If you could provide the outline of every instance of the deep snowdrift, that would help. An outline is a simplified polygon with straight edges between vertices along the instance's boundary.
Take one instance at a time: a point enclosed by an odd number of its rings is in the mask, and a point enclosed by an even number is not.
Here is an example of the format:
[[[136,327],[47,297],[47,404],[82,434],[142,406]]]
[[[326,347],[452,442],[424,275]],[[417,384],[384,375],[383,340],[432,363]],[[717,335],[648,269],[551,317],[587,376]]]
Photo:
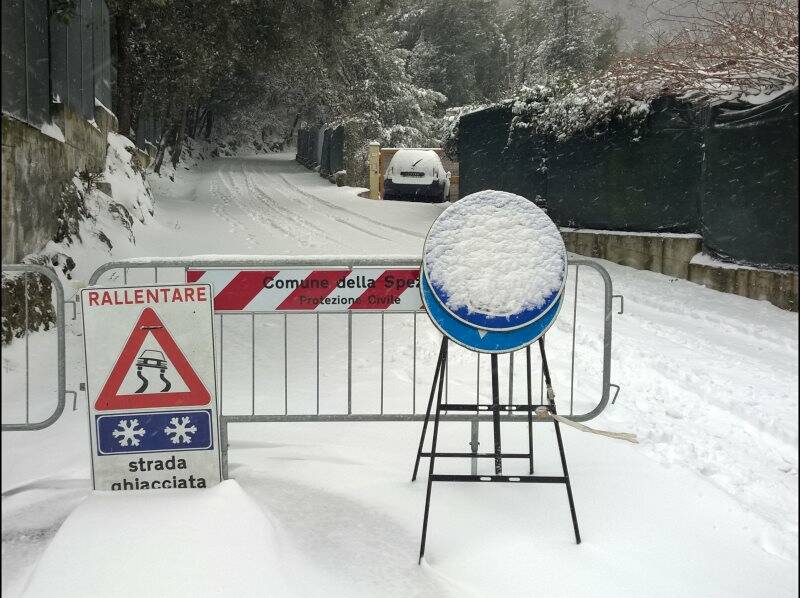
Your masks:
[[[168,493],[149,491],[137,493],[92,493],[66,519],[38,562],[23,596],[33,598],[106,596],[140,598],[147,596],[195,597],[230,596],[255,597],[289,597],[284,579],[285,563],[274,528],[251,498],[246,495],[235,481],[229,480],[204,492],[176,491]]]

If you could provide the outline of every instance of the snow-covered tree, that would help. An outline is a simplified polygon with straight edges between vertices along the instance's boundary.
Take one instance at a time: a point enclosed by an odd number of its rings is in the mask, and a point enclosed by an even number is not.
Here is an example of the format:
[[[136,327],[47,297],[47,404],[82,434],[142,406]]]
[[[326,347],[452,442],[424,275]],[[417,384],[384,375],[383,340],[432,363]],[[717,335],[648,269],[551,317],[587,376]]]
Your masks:
[[[606,67],[616,55],[616,39],[620,24],[618,20],[591,8],[587,0],[518,0],[511,11],[509,20],[510,36],[514,45],[515,70],[514,75],[516,85],[527,85],[539,83],[545,78],[572,79],[584,78]]]
[[[458,105],[498,98],[508,90],[508,78],[509,47],[503,30],[505,19],[499,4],[493,0],[404,0],[399,2],[389,16],[389,25],[400,34],[399,44],[409,51],[409,69],[416,82],[446,95],[449,105]]]
[[[711,2],[674,2],[661,8],[653,18],[653,25],[663,25],[655,47],[649,52],[628,58],[615,66],[613,76],[630,93],[646,96],[667,93],[698,101],[713,102],[731,101],[758,102],[796,87],[798,83],[798,5],[796,0],[720,0]]]

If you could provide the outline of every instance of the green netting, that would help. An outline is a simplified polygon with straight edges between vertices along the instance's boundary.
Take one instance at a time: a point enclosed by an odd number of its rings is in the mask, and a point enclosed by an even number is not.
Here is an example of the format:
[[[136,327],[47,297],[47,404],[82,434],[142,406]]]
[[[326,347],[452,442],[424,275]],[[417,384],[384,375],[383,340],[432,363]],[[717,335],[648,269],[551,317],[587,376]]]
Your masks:
[[[345,170],[344,161],[344,126],[340,126],[331,131],[329,154],[329,163],[330,173],[333,174],[342,170]]]
[[[331,173],[331,163],[330,159],[331,151],[331,129],[327,128],[324,132],[320,166],[320,174],[328,177]]]
[[[461,196],[485,189],[497,189],[517,193],[533,200],[542,197],[552,218],[561,226],[640,232],[702,233],[705,246],[722,257],[764,266],[797,267],[797,180],[798,104],[796,91],[758,108],[742,111],[697,109],[668,97],[653,102],[650,117],[637,130],[621,125],[583,134],[561,142],[522,133],[509,136],[511,107],[500,105],[464,116],[460,121],[458,144]]]
[[[547,201],[551,215],[560,225],[612,230],[653,232],[664,231],[681,233],[697,231],[699,225],[698,202],[702,155],[700,128],[695,124],[692,110],[668,98],[654,103],[651,114],[643,125],[635,132],[628,127],[616,126],[597,136],[586,135],[572,138],[562,143],[549,142]]]
[[[460,122],[458,147],[459,161],[460,184],[459,192],[461,197],[480,190],[491,189],[501,190],[519,194],[532,199],[538,195],[544,197],[546,188],[546,176],[541,171],[541,151],[533,138],[528,137],[528,141],[514,143],[508,147],[509,128],[511,109],[507,106],[498,106],[463,116]]]
[[[310,168],[317,166],[317,154],[316,150],[317,142],[317,129],[313,129],[301,128],[298,132],[296,159],[299,162]]]
[[[703,241],[705,247],[720,256],[755,265],[779,267],[797,267],[798,258],[798,95],[796,90],[767,104],[747,110],[719,110],[712,125],[706,132],[706,157],[701,208]]]

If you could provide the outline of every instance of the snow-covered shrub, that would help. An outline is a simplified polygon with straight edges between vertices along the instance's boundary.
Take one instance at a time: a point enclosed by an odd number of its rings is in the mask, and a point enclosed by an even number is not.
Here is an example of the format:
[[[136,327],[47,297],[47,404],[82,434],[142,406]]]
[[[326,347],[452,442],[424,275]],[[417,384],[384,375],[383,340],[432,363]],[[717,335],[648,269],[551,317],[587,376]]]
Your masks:
[[[609,125],[616,123],[627,126],[635,138],[639,133],[639,128],[650,112],[648,101],[631,98],[620,89],[612,76],[599,79],[593,79],[582,85],[571,83],[540,85],[523,88],[514,99],[512,105],[512,117],[509,139],[526,132],[561,141],[580,133],[599,135],[606,131]]]
[[[466,106],[448,110],[440,125],[446,151],[449,156],[457,156],[460,119],[469,114],[493,106],[509,106],[512,114],[508,135],[508,144],[529,134],[562,142],[578,134],[595,136],[603,134],[613,124],[627,127],[634,139],[639,137],[641,128],[650,113],[650,101],[655,98],[634,98],[623,93],[612,76],[605,76],[581,84],[574,82],[553,80],[542,84],[522,87],[515,96],[505,101],[483,106]]]
[[[2,315],[0,319],[0,336],[3,344],[8,344],[15,338],[23,337],[25,331],[34,332],[41,330],[49,330],[51,325],[55,324],[55,310],[51,299],[52,287],[50,280],[43,276],[36,274],[20,275],[3,275],[0,291],[2,296]],[[44,260],[27,260],[31,263],[40,263]]]

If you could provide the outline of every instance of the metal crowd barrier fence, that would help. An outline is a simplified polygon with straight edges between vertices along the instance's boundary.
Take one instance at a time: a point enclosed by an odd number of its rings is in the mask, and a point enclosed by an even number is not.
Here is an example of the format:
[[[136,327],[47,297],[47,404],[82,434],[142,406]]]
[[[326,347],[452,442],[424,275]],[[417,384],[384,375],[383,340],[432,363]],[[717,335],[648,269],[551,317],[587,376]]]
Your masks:
[[[25,421],[17,423],[2,423],[2,431],[32,431],[46,428],[58,420],[64,409],[67,392],[66,387],[64,294],[63,287],[53,270],[40,265],[30,264],[2,264],[2,274],[4,278],[21,278],[23,286],[22,309],[22,331],[24,391],[24,403]],[[55,313],[56,347],[56,404],[49,416],[39,421],[31,422],[31,362],[30,341],[35,332],[30,331],[29,317],[31,312],[29,286],[30,275],[42,276],[48,279],[55,295],[54,302]],[[11,317],[5,310],[14,308],[16,303],[3,301],[4,319]],[[16,378],[11,372],[6,372],[3,377]],[[15,391],[9,399],[14,401],[18,398]],[[7,320],[7,324],[11,329],[15,324]],[[35,359],[40,360],[42,355],[37,355]],[[4,347],[4,351],[12,349]]]
[[[223,473],[227,478],[228,425],[234,423],[298,422],[331,422],[420,421],[424,419],[425,400],[417,401],[420,322],[427,324],[427,318],[419,318],[423,308],[387,311],[350,309],[344,304],[339,310],[320,312],[215,313],[215,334],[219,349],[218,389],[221,452],[223,456]],[[611,280],[605,268],[592,260],[576,258],[569,261],[572,289],[565,290],[565,296],[571,295],[571,307],[563,310],[560,319],[571,318],[569,373],[570,386],[568,418],[580,422],[589,420],[600,414],[609,403],[611,388],[615,388],[613,403],[620,387],[611,383],[612,302],[614,298],[622,299],[622,295],[614,295]],[[216,269],[275,270],[296,268],[329,269],[420,267],[420,256],[260,256],[240,258],[199,257],[181,258],[145,258],[107,263],[96,270],[88,281],[90,285],[98,284],[101,278],[122,286],[186,282],[189,269],[212,270]],[[602,361],[599,398],[592,408],[582,413],[574,414],[576,358],[576,330],[579,288],[583,268],[599,275],[602,284],[597,299],[602,315]],[[320,318],[336,315],[346,323],[346,407],[336,412],[322,412],[320,406]],[[406,409],[399,412],[387,412],[384,408],[385,376],[385,341],[386,321],[390,318],[410,318],[412,356],[411,396]],[[354,409],[354,320],[380,314],[380,351],[378,356],[380,377],[379,400],[370,413]],[[257,322],[264,318],[282,319],[282,339],[271,338],[271,348],[282,342],[283,389],[283,409],[268,414],[256,408],[256,350],[266,348],[256,343]],[[311,370],[316,378],[315,402],[309,412],[292,412],[289,388],[289,319],[315,318],[315,348]],[[249,320],[250,334],[250,412],[225,414],[225,384],[226,322]],[[477,450],[478,422],[492,417],[487,414],[446,414],[442,420],[471,422],[472,452]],[[513,402],[514,356],[511,352],[508,363],[509,402]],[[475,353],[477,390],[476,401],[480,400],[480,378],[481,356]],[[526,416],[505,414],[505,421],[527,421]],[[549,416],[536,416],[535,421],[552,421]],[[431,344],[437,348],[442,336],[438,335]],[[540,384],[540,404],[544,400]],[[446,389],[450,388],[448,375]]]

